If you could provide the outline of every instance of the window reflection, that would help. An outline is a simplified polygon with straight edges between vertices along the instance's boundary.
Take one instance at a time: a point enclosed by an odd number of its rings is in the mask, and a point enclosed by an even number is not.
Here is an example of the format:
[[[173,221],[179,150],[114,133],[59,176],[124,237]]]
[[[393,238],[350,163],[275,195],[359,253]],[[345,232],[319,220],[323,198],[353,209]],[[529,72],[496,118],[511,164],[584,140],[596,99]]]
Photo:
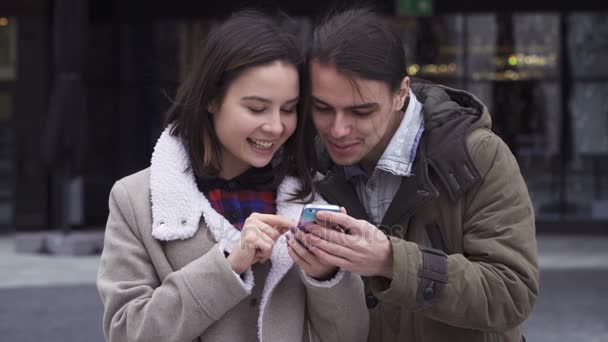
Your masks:
[[[17,47],[16,40],[16,29],[17,23],[15,18],[4,17],[0,16],[0,81],[7,81],[14,80],[16,76]]]
[[[608,219],[608,206],[605,199],[608,195],[608,179],[605,175],[608,161],[608,63],[608,13],[576,13],[565,15],[554,13],[479,13],[468,15],[453,15],[418,18],[397,18],[394,23],[401,31],[410,65],[408,71],[410,75],[469,90],[478,96],[488,107],[493,118],[493,128],[508,144],[516,156],[526,180],[539,220],[560,220],[565,218],[588,219]],[[560,59],[562,43],[565,38],[570,68],[564,68]],[[561,31],[562,20],[566,22],[566,38]],[[568,111],[564,111],[563,103],[569,103]],[[571,115],[566,121],[564,115]],[[569,88],[569,94],[563,94]]]

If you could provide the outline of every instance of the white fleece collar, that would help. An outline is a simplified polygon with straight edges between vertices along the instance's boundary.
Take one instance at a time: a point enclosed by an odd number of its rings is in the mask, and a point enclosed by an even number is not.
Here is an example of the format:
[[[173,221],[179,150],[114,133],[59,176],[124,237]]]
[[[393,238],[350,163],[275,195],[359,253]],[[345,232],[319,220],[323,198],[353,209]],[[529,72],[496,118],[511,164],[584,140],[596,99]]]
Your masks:
[[[152,154],[150,183],[152,202],[152,213],[153,219],[152,236],[159,240],[167,241],[191,238],[198,229],[201,215],[217,242],[223,242],[225,247],[230,251],[240,242],[240,232],[225,218],[216,211],[202,192],[198,189],[186,150],[179,139],[169,134],[169,127],[162,134],[157,143]],[[288,201],[290,194],[298,190],[302,183],[296,178],[287,176],[278,187],[276,203],[277,207],[277,214],[297,220],[303,208],[303,204]],[[325,203],[322,199],[316,197],[314,202]]]
[[[169,134],[169,127],[162,134],[157,143],[152,154],[150,184],[153,222],[152,233],[153,237],[159,240],[167,241],[191,238],[199,228],[199,222],[202,214],[205,223],[214,238],[223,250],[230,252],[240,243],[240,232],[226,219],[215,210],[205,196],[198,189],[186,150],[179,139]],[[271,256],[271,268],[267,277],[260,304],[260,312],[258,320],[258,338],[262,340],[262,334],[264,310],[273,290],[293,265],[293,261],[287,251],[286,236],[282,235],[275,244]],[[293,177],[286,177],[278,188],[276,203],[278,215],[282,215],[295,221],[299,218],[303,204],[288,201],[289,195],[299,189],[301,184],[299,180]],[[253,286],[253,275],[250,268],[246,273],[244,286],[249,292]],[[320,197],[316,197],[314,203],[326,203]],[[340,279],[334,279],[331,283],[336,283]]]

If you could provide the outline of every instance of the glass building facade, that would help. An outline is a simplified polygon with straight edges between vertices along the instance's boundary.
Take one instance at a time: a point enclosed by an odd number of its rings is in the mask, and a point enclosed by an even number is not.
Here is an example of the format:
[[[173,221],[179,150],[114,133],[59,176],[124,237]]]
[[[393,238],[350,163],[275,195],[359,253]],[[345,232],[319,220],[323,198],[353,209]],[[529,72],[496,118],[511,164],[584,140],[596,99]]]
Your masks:
[[[408,72],[410,76],[472,91],[487,105],[492,116],[494,131],[503,138],[515,154],[528,186],[535,210],[539,229],[576,231],[581,229],[608,230],[608,63],[608,11],[514,11],[510,12],[468,11],[419,17],[396,15],[388,9],[385,14],[401,33],[409,60]],[[77,165],[77,177],[82,180],[83,224],[103,226],[106,213],[107,193],[114,180],[148,166],[152,148],[162,129],[165,112],[178,85],[188,71],[204,36],[217,21],[215,14],[194,15],[178,6],[164,16],[160,9],[150,18],[129,18],[136,12],[127,8],[120,17],[98,2],[91,2],[84,58],[83,84],[86,95],[86,119],[73,128],[79,131],[83,140],[72,165]],[[20,62],[19,43],[18,21],[8,18],[10,25],[4,26],[0,12],[0,128],[0,137],[0,226],[51,226],[53,206],[38,203],[34,207],[43,214],[26,213],[27,199],[14,206],[18,183],[15,166],[31,163],[18,153],[14,137],[19,133],[14,118],[23,106],[16,105],[11,86],[20,76],[10,70]],[[298,20],[293,28],[299,30],[303,45],[307,42],[313,22],[311,8],[291,10]],[[54,171],[52,166],[38,177],[42,190],[37,190],[42,202],[64,197],[52,194],[64,191],[48,185]],[[46,114],[40,113],[42,123]]]

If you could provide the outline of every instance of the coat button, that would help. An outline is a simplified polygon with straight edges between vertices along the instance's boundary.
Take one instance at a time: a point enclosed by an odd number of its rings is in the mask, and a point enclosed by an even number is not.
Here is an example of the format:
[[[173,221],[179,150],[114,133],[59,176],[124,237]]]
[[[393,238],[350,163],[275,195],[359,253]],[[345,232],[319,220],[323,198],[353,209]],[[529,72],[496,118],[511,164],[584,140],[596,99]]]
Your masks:
[[[378,299],[373,295],[370,294],[366,296],[366,303],[367,307],[371,309],[375,308],[378,304]]]
[[[426,197],[430,195],[430,192],[427,191],[423,189],[419,189],[418,191],[417,189],[417,194],[421,196]]]
[[[423,298],[428,301],[429,300],[433,298],[435,293],[433,287],[433,283],[431,283],[424,289],[423,294]]]
[[[257,299],[255,298],[251,298],[250,301],[250,306],[252,307],[256,307],[257,305]]]

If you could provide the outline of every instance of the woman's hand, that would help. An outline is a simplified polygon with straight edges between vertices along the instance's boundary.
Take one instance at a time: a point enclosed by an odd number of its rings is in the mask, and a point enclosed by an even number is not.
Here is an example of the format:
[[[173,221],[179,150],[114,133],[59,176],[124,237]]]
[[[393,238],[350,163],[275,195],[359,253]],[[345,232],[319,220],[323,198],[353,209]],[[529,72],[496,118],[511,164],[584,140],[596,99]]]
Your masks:
[[[264,262],[271,256],[273,246],[277,239],[290,228],[294,226],[294,222],[286,218],[277,215],[253,213],[245,220],[241,234],[240,244],[227,258],[232,268],[236,273],[241,274],[255,263]]]
[[[306,246],[307,234],[298,229],[292,229],[293,236],[291,239],[288,234],[288,252],[291,257],[299,266],[302,269],[310,276],[318,280],[322,281],[330,279],[337,271],[337,267],[328,264],[322,261],[316,256],[310,252]]]

